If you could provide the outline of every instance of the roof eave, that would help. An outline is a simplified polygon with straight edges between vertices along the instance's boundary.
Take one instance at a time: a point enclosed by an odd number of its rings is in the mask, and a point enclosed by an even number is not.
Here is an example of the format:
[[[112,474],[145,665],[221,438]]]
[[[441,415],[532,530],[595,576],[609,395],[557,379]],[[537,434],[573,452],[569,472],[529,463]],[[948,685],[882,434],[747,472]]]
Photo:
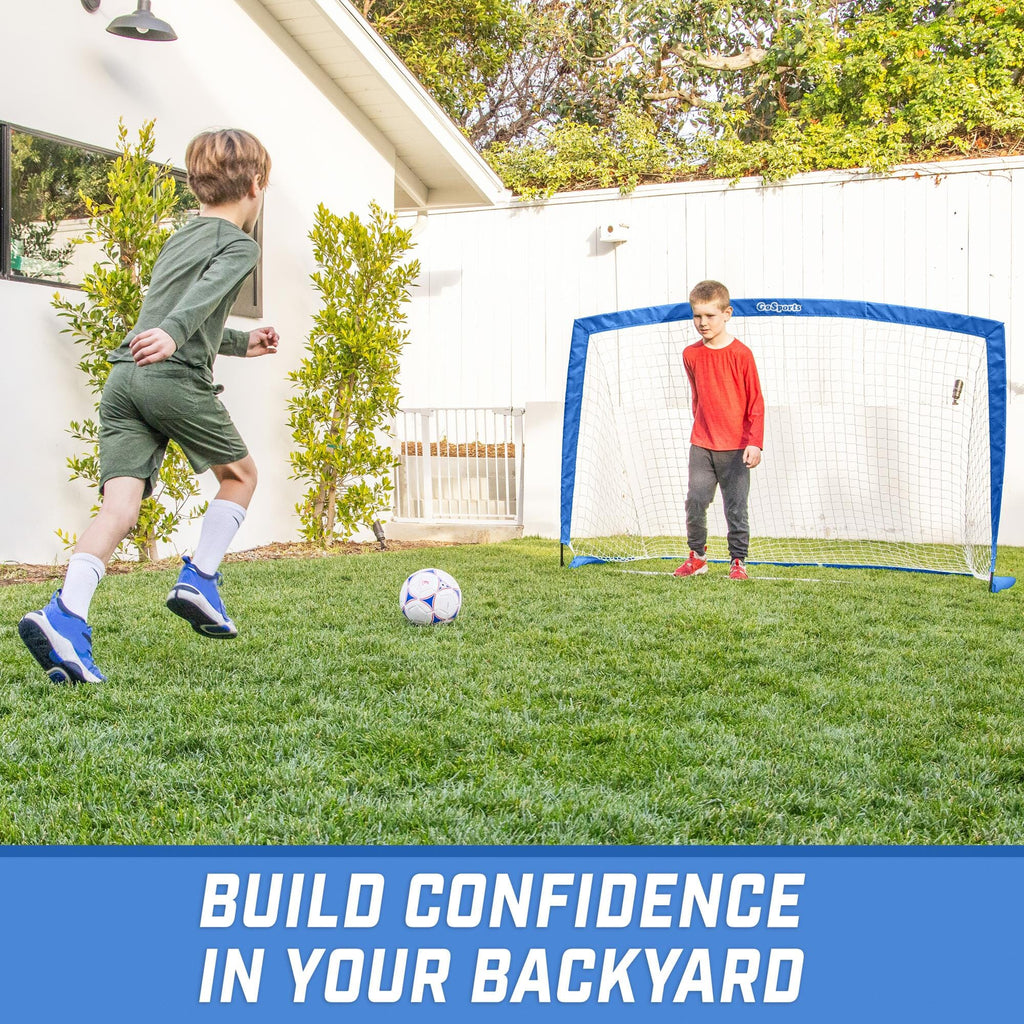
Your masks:
[[[396,178],[396,204],[402,210],[423,210],[471,205],[499,205],[510,201],[511,193],[466,137],[388,45],[347,0],[304,0],[305,4],[323,16],[358,58],[374,83],[374,95],[385,98],[393,106],[391,118],[385,118],[366,97],[345,88],[345,82],[332,75],[325,62],[288,33],[287,23],[261,0],[235,0],[265,27],[271,19],[322,73],[312,80],[324,91],[324,77],[331,80],[393,149]],[[408,118],[407,131],[395,122],[394,111],[399,111],[401,122]],[[418,135],[413,153],[409,139]],[[418,159],[427,147],[426,159]]]

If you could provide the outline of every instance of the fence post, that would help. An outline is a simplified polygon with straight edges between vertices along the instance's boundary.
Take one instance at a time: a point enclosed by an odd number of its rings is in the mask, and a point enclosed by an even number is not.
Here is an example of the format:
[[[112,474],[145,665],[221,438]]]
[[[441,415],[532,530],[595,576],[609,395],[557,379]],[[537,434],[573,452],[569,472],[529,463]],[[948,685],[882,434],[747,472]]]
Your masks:
[[[430,410],[425,410],[420,415],[420,430],[422,450],[422,496],[423,518],[428,521],[434,520],[433,471],[433,458],[431,452],[431,421],[433,414]]]
[[[516,410],[512,409],[515,452],[514,462],[515,470],[516,496],[515,520],[518,525],[522,525],[524,521],[524,473],[525,451],[524,437],[525,433],[524,426],[525,410]]]

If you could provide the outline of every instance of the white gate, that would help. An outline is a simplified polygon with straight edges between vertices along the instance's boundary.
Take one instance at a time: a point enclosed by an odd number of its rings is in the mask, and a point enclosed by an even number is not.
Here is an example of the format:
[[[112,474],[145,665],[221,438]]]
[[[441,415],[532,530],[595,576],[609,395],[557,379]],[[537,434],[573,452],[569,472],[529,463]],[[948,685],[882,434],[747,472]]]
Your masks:
[[[399,460],[395,475],[395,520],[428,523],[469,522],[493,522],[522,523],[523,456],[523,408],[420,408],[400,410],[396,420],[395,435]]]

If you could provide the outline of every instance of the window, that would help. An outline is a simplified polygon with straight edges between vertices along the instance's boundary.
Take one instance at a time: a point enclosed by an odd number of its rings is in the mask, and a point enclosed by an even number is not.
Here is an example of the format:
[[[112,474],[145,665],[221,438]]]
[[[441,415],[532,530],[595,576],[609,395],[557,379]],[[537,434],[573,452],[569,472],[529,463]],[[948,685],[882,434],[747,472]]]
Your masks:
[[[94,246],[87,245],[76,246],[72,239],[82,234],[88,222],[80,192],[101,201],[105,195],[107,171],[113,158],[113,154],[3,125],[2,136],[4,173],[3,190],[3,237],[2,270],[6,278],[80,285],[86,272],[99,256]]]
[[[98,244],[73,242],[89,228],[83,194],[100,203],[107,199],[107,173],[117,153],[5,124],[0,124],[0,279],[80,287],[87,271],[104,256]],[[244,284],[231,313],[252,318],[262,316],[262,259]],[[198,213],[198,202],[187,186],[185,172],[174,170],[181,200],[178,223]],[[262,242],[262,217],[252,233],[258,242]]]

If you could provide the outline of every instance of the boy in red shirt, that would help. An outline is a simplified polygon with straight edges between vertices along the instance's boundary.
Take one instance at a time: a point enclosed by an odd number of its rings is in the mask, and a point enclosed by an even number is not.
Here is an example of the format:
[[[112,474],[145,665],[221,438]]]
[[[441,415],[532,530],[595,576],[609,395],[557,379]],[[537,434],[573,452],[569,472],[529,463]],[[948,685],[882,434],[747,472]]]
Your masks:
[[[689,296],[695,326],[703,339],[685,348],[682,357],[691,388],[694,420],[690,441],[688,488],[686,503],[687,537],[690,553],[688,559],[673,574],[679,578],[706,573],[707,511],[720,485],[728,530],[727,541],[731,561],[729,579],[748,579],[744,564],[749,546],[748,508],[749,471],[760,463],[763,442],[764,404],[752,351],[726,330],[732,311],[728,289],[718,281],[702,281],[694,287]]]

